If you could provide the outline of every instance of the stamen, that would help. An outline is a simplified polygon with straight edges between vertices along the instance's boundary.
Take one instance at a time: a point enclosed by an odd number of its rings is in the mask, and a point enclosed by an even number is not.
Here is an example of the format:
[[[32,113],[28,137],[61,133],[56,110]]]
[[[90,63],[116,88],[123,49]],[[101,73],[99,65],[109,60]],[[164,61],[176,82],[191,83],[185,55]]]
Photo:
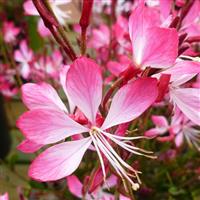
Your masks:
[[[125,137],[112,134],[109,133],[101,130],[99,128],[98,131],[102,133],[108,137],[113,137],[117,139],[124,140],[129,140],[144,139],[152,139],[150,137],[142,136],[129,137]]]
[[[134,190],[139,188],[139,184],[132,181],[128,175],[128,173],[124,170],[120,164],[120,161],[123,166],[124,166],[135,173],[136,175],[137,173],[137,171],[135,170],[121,159],[117,153],[114,150],[103,136],[99,134],[100,135],[95,135],[96,139],[97,140],[101,150],[105,152],[104,153],[107,158],[111,163],[114,167],[115,166],[119,169],[116,171],[120,171],[125,178],[131,183],[132,187]],[[113,168],[117,169],[115,167]],[[109,155],[108,157],[106,156]],[[105,153],[106,151],[106,155]],[[138,177],[137,175],[136,177]],[[108,148],[110,149],[107,149]],[[113,154],[115,155],[112,155]]]
[[[90,134],[94,145],[97,151],[97,153],[99,157],[100,162],[102,169],[103,174],[104,182],[106,182],[106,172],[104,162],[100,151],[97,144],[95,139],[93,135],[91,134]]]
[[[109,138],[112,140],[117,144],[128,151],[135,154],[143,156],[150,158],[155,159],[158,157],[156,156],[152,156],[141,153],[131,149],[134,149],[134,147],[129,145],[125,143],[115,139],[116,138]]]

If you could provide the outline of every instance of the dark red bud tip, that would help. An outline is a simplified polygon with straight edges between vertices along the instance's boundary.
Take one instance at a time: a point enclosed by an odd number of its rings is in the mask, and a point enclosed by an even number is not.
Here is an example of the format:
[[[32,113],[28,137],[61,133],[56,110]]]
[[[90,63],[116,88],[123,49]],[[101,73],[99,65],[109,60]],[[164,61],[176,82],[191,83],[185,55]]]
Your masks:
[[[93,3],[93,0],[83,0],[83,5],[81,18],[79,23],[82,29],[86,30],[89,24],[90,17]]]
[[[192,37],[188,37],[186,40],[186,42],[191,43],[196,42],[200,42],[200,36],[190,36]]]
[[[186,33],[182,33],[184,34],[179,35],[179,46],[183,43],[186,38],[188,34]]]
[[[176,28],[180,21],[180,17],[178,16],[176,17],[175,17],[169,26],[169,28]]]
[[[128,81],[134,77],[139,73],[141,72],[141,70],[136,68],[133,68],[135,67],[130,65],[127,69],[120,74],[120,77],[123,77],[124,80]]]
[[[178,52],[178,56],[182,54],[188,49],[189,49],[191,45],[188,43],[183,43],[185,44],[181,45],[181,47],[180,47]]]
[[[170,80],[171,75],[169,74],[162,74],[159,81],[158,86],[158,96],[156,100],[156,102],[158,102],[162,101],[164,97],[166,92],[167,92],[168,88],[168,87]]]

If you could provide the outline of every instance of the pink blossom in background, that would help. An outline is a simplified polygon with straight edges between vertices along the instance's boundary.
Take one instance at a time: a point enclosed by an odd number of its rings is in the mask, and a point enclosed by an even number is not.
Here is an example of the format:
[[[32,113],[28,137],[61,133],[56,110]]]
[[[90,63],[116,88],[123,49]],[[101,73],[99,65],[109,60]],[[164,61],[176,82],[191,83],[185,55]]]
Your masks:
[[[145,132],[145,136],[152,137],[157,137],[157,140],[163,142],[170,141],[174,141],[177,147],[179,147],[183,144],[184,140],[185,139],[188,144],[200,150],[199,148],[200,140],[200,130],[199,130],[195,128],[195,124],[193,123],[186,117],[179,111],[181,110],[176,109],[172,117],[170,124],[168,122],[164,116],[152,116],[152,120],[156,127],[150,129]],[[169,135],[166,136],[167,132]]]
[[[15,96],[18,92],[18,90],[19,90],[15,84],[15,81],[14,76],[16,75],[16,71],[12,69],[9,68],[8,65],[0,64],[0,90],[3,95],[4,96],[8,98]]]
[[[165,68],[169,67],[174,64],[178,54],[178,34],[176,30],[171,28],[163,28],[159,27],[159,17],[152,9],[145,7],[143,3],[140,3],[138,7],[133,12],[129,19],[129,32],[132,44],[133,52],[133,60],[134,64],[138,67],[144,68],[148,66],[155,68]]]
[[[20,29],[13,24],[15,23],[8,21],[7,21],[3,22],[3,24],[2,29],[3,35],[5,42],[10,43],[15,41],[16,40],[16,36],[20,33]]]
[[[107,26],[103,24],[101,24],[97,29],[93,29],[92,32],[92,36],[91,40],[89,44],[90,47],[97,49],[105,47],[108,47],[110,40],[110,31],[108,27],[109,26]]]
[[[111,175],[106,181],[106,185],[104,182],[104,185],[100,187],[99,187],[93,192],[92,193],[88,193],[85,195],[84,196],[87,200],[97,199],[106,200],[114,200],[115,198],[115,196],[114,195],[104,191],[106,189],[109,187],[111,188],[115,186],[117,183],[117,178],[113,175]],[[83,185],[80,181],[75,175],[72,175],[67,177],[67,182],[70,192],[75,196],[79,198],[81,198],[83,197],[82,190],[83,192]],[[131,199],[120,194],[119,196],[119,200],[129,200]]]
[[[0,195],[0,200],[9,200],[9,198],[8,193],[3,194],[5,195]]]
[[[33,59],[33,52],[32,50],[28,48],[27,42],[24,40],[22,41],[21,41],[19,50],[15,50],[14,55],[15,60],[20,63],[20,72],[21,74],[24,79],[28,79],[30,75],[31,71],[30,63]]]

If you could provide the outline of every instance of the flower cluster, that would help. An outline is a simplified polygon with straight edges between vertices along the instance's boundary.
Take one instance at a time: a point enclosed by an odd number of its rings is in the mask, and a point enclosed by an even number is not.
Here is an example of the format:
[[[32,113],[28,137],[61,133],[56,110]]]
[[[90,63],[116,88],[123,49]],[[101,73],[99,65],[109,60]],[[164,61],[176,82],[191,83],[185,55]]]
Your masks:
[[[28,173],[29,177],[40,182],[56,181],[65,178],[70,192],[79,198],[90,199],[115,199],[115,195],[106,189],[114,187],[118,184],[123,186],[118,195],[119,199],[133,199],[132,189],[137,191],[142,183],[139,176],[141,172],[137,161],[138,155],[156,160],[156,156],[151,150],[147,150],[138,142],[155,141],[162,143],[172,142],[175,150],[181,149],[186,140],[190,147],[200,150],[200,43],[200,0],[189,1],[139,0],[133,2],[109,0],[103,1],[83,0],[80,23],[67,26],[67,21],[73,13],[70,9],[64,12],[63,7],[73,2],[69,0],[59,1],[26,0],[23,5],[25,14],[40,16],[38,22],[38,32],[48,44],[43,50],[36,52],[28,46],[28,37],[17,40],[24,31],[9,21],[5,21],[2,26],[3,38],[2,42],[5,55],[10,55],[13,59],[0,63],[0,91],[4,96],[11,97],[20,92],[23,102],[28,110],[19,117],[16,124],[25,138],[16,148],[25,153],[40,152],[30,165]],[[92,163],[92,174],[90,178],[87,173],[83,175],[83,184],[73,173],[78,169],[83,169]],[[80,36],[77,40],[69,39],[66,33],[70,28],[74,38]],[[82,157],[93,157],[93,153],[96,160],[85,159]],[[58,92],[63,95],[60,99]],[[78,40],[78,45],[73,43]],[[80,47],[80,52],[76,47]]]

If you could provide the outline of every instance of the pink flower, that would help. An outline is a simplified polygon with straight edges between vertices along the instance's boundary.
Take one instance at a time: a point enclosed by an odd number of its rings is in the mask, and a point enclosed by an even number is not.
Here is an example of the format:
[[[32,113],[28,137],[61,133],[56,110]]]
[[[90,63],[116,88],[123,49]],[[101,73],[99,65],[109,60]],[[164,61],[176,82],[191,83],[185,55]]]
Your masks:
[[[5,42],[9,42],[8,43],[15,41],[17,35],[19,34],[20,30],[19,28],[15,27],[15,26],[13,22],[5,22],[3,23],[3,27],[2,29],[3,35]]]
[[[106,181],[105,167],[102,154],[107,158],[120,177],[127,179],[135,190],[140,186],[131,179],[127,170],[131,171],[137,176],[138,171],[135,170],[121,158],[108,141],[112,141],[129,152],[141,155],[140,149],[127,143],[126,141],[137,139],[139,137],[125,137],[112,134],[106,131],[112,127],[133,120],[142,114],[147,108],[153,104],[157,96],[157,83],[156,79],[150,78],[140,78],[122,87],[114,96],[106,118],[101,126],[97,124],[96,120],[98,109],[102,99],[102,79],[100,70],[98,65],[90,59],[82,57],[75,60],[67,73],[66,89],[71,100],[83,113],[89,121],[88,125],[84,126],[78,123],[69,117],[67,109],[58,96],[56,92],[50,85],[46,84],[36,85],[38,84],[25,84],[22,88],[22,95],[23,101],[30,110],[22,115],[18,120],[17,125],[27,139],[38,144],[49,144],[56,143],[70,136],[86,132],[88,136],[79,140],[63,142],[48,148],[35,159],[31,165],[29,171],[29,176],[40,181],[48,181],[57,180],[72,174],[78,167],[86,150],[93,144],[99,157],[104,177]]]
[[[187,35],[189,36],[199,36],[200,34],[200,4],[199,0],[194,0],[193,4],[190,9],[186,16],[184,18],[182,24],[181,30],[189,34]]]
[[[187,87],[183,84],[185,84],[193,78],[200,73],[200,63],[196,61],[185,61],[177,60],[177,62],[171,67],[162,71],[162,73],[156,74],[153,76],[156,77],[161,76],[161,74],[170,74],[169,93],[170,99],[176,109],[177,106],[184,114],[188,118],[194,123],[198,125],[200,124],[200,111],[200,101],[199,99],[200,89],[198,88]]]
[[[111,175],[106,181],[106,184],[103,185],[98,187],[94,192],[90,193],[88,193],[84,195],[85,199],[90,200],[94,199],[109,200],[114,200],[115,198],[115,196],[114,195],[104,191],[103,190],[108,188],[106,187],[112,187],[116,185],[117,183],[117,179],[115,176]],[[80,181],[75,175],[72,175],[67,177],[67,182],[69,190],[73,195],[79,198],[83,198],[83,194],[82,193],[83,189],[83,185]],[[120,200],[130,200],[130,199],[120,194],[119,199]]]
[[[3,194],[5,195],[0,195],[0,200],[9,200],[9,198],[8,193]]]
[[[159,15],[150,8],[145,7],[143,2],[138,5],[138,6],[133,12],[129,19],[129,34],[131,39],[133,52],[133,61],[136,66],[144,69],[145,67],[149,66],[155,68],[166,68],[171,66],[175,61],[177,57],[178,53],[178,34],[176,30],[171,28],[163,28],[159,27],[160,22]]]
[[[175,106],[176,107],[177,106],[189,119],[195,123],[195,124],[200,125],[200,111],[200,101],[199,96],[200,92],[199,88],[188,88],[183,87],[183,85],[197,75],[200,71],[200,64],[199,62],[189,61],[180,61],[175,64],[172,68],[167,69],[164,73],[169,74],[171,74],[170,86],[169,87],[169,92],[171,100]]]
[[[109,26],[107,26],[103,24],[101,24],[97,29],[93,29],[92,32],[92,37],[90,43],[89,41],[89,46],[93,48],[98,49],[103,47],[107,47],[109,46],[110,38],[110,31],[108,27]]]
[[[34,63],[34,70],[31,71],[33,71],[35,70],[37,75],[37,72],[39,77],[40,75],[42,80],[43,79],[47,76],[53,78],[55,79],[53,80],[58,80],[59,78],[59,72],[61,68],[63,60],[63,58],[60,52],[61,51],[56,50],[49,56],[41,56],[39,60],[38,58],[38,61]],[[39,72],[41,73],[38,73]]]
[[[21,41],[20,45],[20,49],[15,51],[14,53],[14,57],[17,62],[21,63],[20,69],[22,77],[26,79],[29,77],[31,71],[29,63],[32,61],[33,57],[33,52],[32,50],[28,48],[27,42],[24,40],[22,41]]]
[[[174,133],[176,134],[175,141],[176,146],[179,147],[183,144],[184,139],[187,141],[190,147],[194,147],[198,150],[200,150],[200,145],[199,147],[200,141],[200,130],[199,130],[195,128],[195,124],[193,123],[186,117],[177,109],[175,112],[174,116],[172,118],[172,122],[171,122],[173,129]]]

